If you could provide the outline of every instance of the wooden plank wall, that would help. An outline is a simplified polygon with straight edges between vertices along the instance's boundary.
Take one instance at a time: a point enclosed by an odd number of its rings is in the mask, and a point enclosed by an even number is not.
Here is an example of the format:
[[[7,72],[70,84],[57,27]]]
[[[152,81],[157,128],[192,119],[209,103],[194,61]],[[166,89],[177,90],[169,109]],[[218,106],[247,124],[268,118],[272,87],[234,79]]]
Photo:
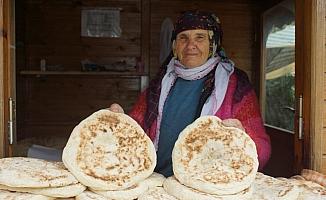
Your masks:
[[[323,74],[322,80],[320,81],[322,85],[322,86],[319,91],[323,91],[323,115],[322,119],[323,119],[321,123],[323,128],[322,130],[321,141],[319,147],[321,150],[321,159],[320,164],[321,162],[320,168],[316,170],[323,172],[321,173],[326,174],[326,2],[322,0],[318,0],[317,8],[318,14],[318,22],[317,28],[319,28],[318,32],[320,33],[320,40],[322,41],[319,47],[320,57],[318,59],[320,66],[318,67],[322,68]]]
[[[126,60],[140,56],[140,25],[141,13],[139,0],[101,1],[82,0],[84,1],[62,0],[57,1],[51,0],[46,1],[26,0],[26,50],[28,55],[26,59],[27,69],[39,69],[40,59],[45,58],[48,65],[61,65],[66,70],[80,70],[81,66],[81,60],[88,59],[99,64],[108,64],[117,61]],[[122,8],[120,21],[123,32],[121,38],[86,38],[80,36],[81,25],[80,18],[80,12],[83,7],[105,7]]]
[[[234,0],[230,1],[224,0],[220,1],[210,0],[199,1],[191,0],[118,0],[46,0],[17,0],[24,9],[20,9],[16,23],[24,30],[17,39],[20,55],[17,55],[17,72],[24,70],[39,70],[40,60],[45,58],[48,65],[60,65],[66,70],[81,70],[80,62],[84,59],[89,59],[100,64],[104,64],[124,60],[129,61],[141,56],[149,60],[145,67],[145,72],[149,72],[150,79],[156,74],[159,68],[158,60],[159,56],[159,36],[161,24],[165,17],[170,17],[174,20],[180,12],[189,9],[203,9],[215,12],[220,18],[224,32],[223,44],[229,57],[235,62],[238,67],[246,71],[256,84],[255,77],[260,77],[257,69],[259,65],[259,44],[256,40],[259,21],[258,9],[253,0]],[[93,76],[62,75],[58,76],[35,76],[18,74],[18,93],[17,100],[18,130],[20,138],[29,137],[35,135],[68,135],[73,127],[82,119],[97,109],[105,107],[116,101],[121,103],[128,111],[139,93],[139,79],[135,78],[127,79],[121,79],[103,75]],[[117,39],[103,38],[80,38],[80,10],[84,7],[96,7],[98,6],[122,8],[121,19],[122,37]],[[150,44],[146,45],[145,40],[150,40]]]
[[[309,104],[311,110],[309,124],[310,135],[305,135],[305,145],[309,145],[310,148],[304,147],[308,149],[308,153],[305,153],[305,158],[309,157],[308,167],[312,169],[326,174],[326,100],[326,81],[325,83],[326,77],[326,2],[323,0],[313,0],[311,1],[305,1],[304,11],[305,17],[304,23],[305,27],[304,35],[308,37],[304,39],[305,52],[306,54],[304,60],[305,65],[312,72],[308,75],[311,76],[311,88],[309,88],[311,92],[311,104]],[[308,140],[310,144],[306,144]]]
[[[63,70],[72,71],[81,71],[81,60],[88,59],[99,64],[108,64],[120,61],[132,62],[141,55],[141,0],[100,0],[96,1],[88,0],[77,1],[73,0],[18,0],[20,4],[17,22],[19,29],[25,30],[18,33],[19,49],[20,54],[17,58],[18,86],[19,95],[17,99],[18,134],[19,138],[24,138],[39,135],[69,135],[73,127],[81,120],[98,109],[107,107],[114,102],[118,102],[128,111],[138,96],[140,83],[137,77],[128,79],[115,77],[111,75],[48,75],[42,76],[24,75],[18,74],[22,70],[40,70],[40,59],[46,59],[46,65],[60,65]],[[81,9],[85,7],[108,7],[121,8],[120,23],[123,35],[119,38],[85,38],[80,36],[81,24]]]
[[[310,35],[311,42],[307,46],[307,54],[308,59],[306,63],[311,71],[311,118],[310,122],[311,126],[309,135],[311,143],[310,144],[311,147],[309,152],[310,160],[309,167],[326,175],[326,89],[326,25],[326,1],[322,0],[313,0],[311,1],[305,1],[305,13],[308,19],[303,22],[310,28],[306,28],[309,32],[305,33],[305,35]]]
[[[323,130],[323,138],[322,142],[323,150],[322,170],[320,170],[324,173],[322,174],[326,174],[326,117],[324,116],[323,124],[324,129]],[[324,54],[323,65],[324,67],[324,81],[326,80],[326,10],[325,12],[326,7],[326,3],[324,2],[323,1],[324,15],[323,19],[324,27],[324,47],[323,45],[324,51],[323,50]],[[326,82],[324,82],[324,102],[324,112],[325,114],[326,113],[326,86]],[[323,115],[326,116],[326,115],[326,114],[325,115]]]

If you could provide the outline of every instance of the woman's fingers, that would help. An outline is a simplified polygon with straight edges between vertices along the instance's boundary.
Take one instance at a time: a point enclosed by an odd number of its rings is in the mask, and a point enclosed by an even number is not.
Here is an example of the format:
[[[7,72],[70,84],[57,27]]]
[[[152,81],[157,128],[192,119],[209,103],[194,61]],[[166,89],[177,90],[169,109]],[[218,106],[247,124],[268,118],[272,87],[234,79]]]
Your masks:
[[[245,131],[244,127],[243,127],[241,122],[237,119],[226,119],[222,121],[223,125],[230,127],[235,127],[240,129],[244,131]]]
[[[113,112],[122,113],[124,113],[124,111],[122,107],[118,104],[116,103],[115,103],[111,104],[111,105],[108,109]]]

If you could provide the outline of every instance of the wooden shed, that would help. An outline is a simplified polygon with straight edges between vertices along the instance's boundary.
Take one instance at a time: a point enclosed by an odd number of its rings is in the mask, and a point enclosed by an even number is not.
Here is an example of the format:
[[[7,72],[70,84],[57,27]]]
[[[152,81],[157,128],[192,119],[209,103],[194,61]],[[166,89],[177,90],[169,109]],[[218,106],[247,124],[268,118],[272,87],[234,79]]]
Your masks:
[[[298,173],[304,168],[310,168],[326,174],[326,84],[324,80],[326,69],[326,0],[320,0],[186,0],[27,0],[0,0],[0,147],[0,156],[25,156],[29,146],[33,144],[62,148],[74,126],[94,111],[108,107],[111,103],[119,102],[128,112],[139,94],[158,71],[160,66],[160,41],[162,22],[170,17],[173,22],[182,11],[195,9],[212,11],[220,18],[223,30],[223,45],[229,58],[235,62],[236,66],[247,73],[258,95],[267,130],[272,142],[272,157],[265,169],[265,173],[275,176],[290,176]],[[271,98],[278,93],[271,93],[266,87],[276,85],[270,80],[287,81],[292,83],[288,92],[293,96],[279,104],[270,103],[281,108],[268,107]],[[275,113],[288,112],[280,117]],[[278,79],[284,75],[289,79]]]

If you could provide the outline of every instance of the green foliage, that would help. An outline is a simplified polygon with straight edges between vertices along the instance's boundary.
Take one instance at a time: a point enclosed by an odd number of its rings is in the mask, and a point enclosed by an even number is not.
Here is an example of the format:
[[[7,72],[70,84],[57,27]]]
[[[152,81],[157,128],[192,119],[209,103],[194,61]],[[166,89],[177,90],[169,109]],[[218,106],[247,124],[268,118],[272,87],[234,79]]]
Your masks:
[[[292,131],[294,131],[294,119],[295,97],[295,90],[294,86],[295,82],[295,77],[291,74],[287,74],[287,75],[277,78],[266,81],[266,95],[265,120],[267,124],[274,126]]]

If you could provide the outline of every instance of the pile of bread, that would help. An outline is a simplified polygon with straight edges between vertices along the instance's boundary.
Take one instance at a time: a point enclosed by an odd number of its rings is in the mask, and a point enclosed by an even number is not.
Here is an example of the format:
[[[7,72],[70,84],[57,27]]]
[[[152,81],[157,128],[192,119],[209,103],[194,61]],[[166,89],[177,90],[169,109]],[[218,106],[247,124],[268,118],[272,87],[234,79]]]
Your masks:
[[[62,158],[63,162],[52,162],[38,159],[17,157],[0,159],[0,199],[17,200],[29,199],[34,200],[65,199],[88,200],[222,200],[243,200],[310,199],[319,200],[326,199],[326,188],[314,182],[305,180],[303,176],[297,176],[291,179],[275,178],[257,172],[258,166],[256,147],[254,143],[246,133],[240,129],[224,126],[219,118],[212,116],[201,117],[182,131],[174,147],[172,156],[174,176],[166,178],[158,173],[153,172],[156,165],[156,153],[153,143],[138,124],[131,118],[124,114],[111,112],[107,110],[99,110],[78,124],[74,129],[64,149]]]

